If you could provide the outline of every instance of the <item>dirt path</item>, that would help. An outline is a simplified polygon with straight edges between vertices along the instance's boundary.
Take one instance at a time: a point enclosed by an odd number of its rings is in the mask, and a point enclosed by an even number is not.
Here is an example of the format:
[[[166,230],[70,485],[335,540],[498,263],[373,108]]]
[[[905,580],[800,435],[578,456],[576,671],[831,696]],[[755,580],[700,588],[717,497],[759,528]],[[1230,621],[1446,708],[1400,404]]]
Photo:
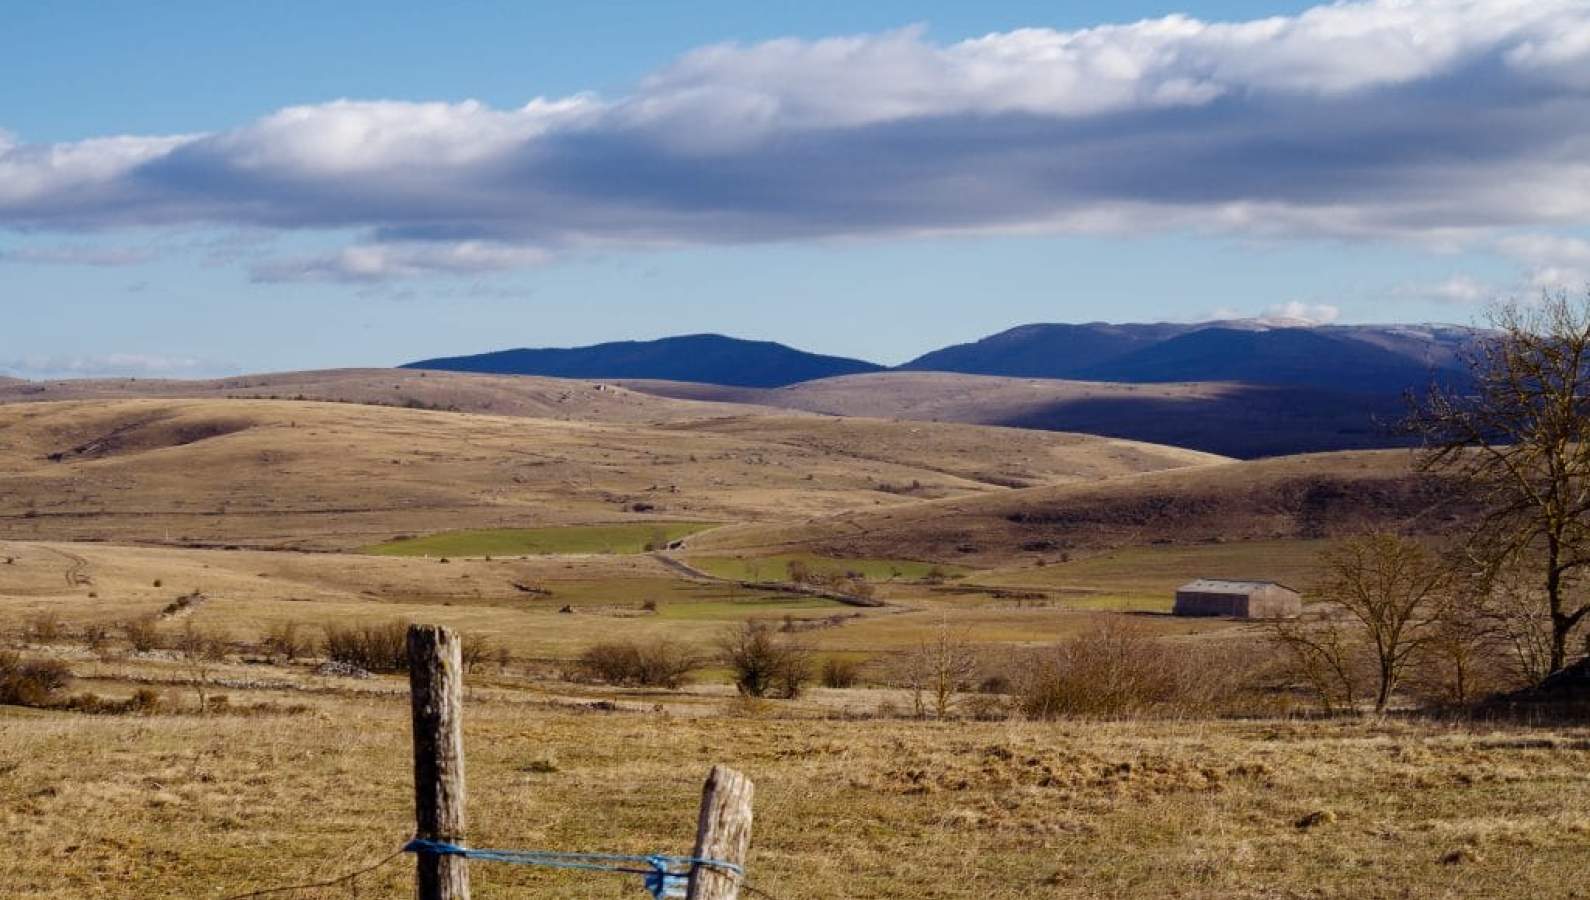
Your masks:
[[[66,585],[70,587],[89,586],[93,584],[93,578],[88,574],[89,564],[87,559],[74,553],[43,545],[38,545],[40,549],[60,557],[66,561],[66,567],[63,573]]]

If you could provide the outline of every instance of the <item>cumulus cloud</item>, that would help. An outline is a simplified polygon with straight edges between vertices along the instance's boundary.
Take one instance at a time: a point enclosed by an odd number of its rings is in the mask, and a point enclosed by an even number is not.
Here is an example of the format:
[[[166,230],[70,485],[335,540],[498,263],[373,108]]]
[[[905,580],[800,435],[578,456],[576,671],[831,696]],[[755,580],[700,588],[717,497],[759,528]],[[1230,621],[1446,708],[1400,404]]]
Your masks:
[[[1334,305],[1319,303],[1309,303],[1301,301],[1288,301],[1267,307],[1259,318],[1261,321],[1297,323],[1311,325],[1322,325],[1332,323],[1340,317],[1340,309]]]
[[[235,374],[239,368],[228,363],[194,357],[136,353],[110,353],[104,354],[29,356],[7,360],[0,358],[0,375],[30,379],[104,378],[111,377],[190,378]]]
[[[1531,234],[1511,235],[1496,242],[1498,250],[1522,265],[1526,270],[1525,286],[1532,291],[1571,289],[1582,289],[1590,285],[1590,240],[1556,234]]]
[[[1072,31],[1030,28],[942,45],[918,28],[873,35],[702,47],[642,81],[626,96],[538,99],[512,110],[475,103],[340,102],[286,109],[229,131],[183,136],[110,136],[69,144],[31,145],[0,137],[0,226],[61,229],[193,223],[288,229],[364,229],[367,237],[339,255],[262,265],[255,277],[362,280],[529,264],[572,247],[719,243],[997,231],[1129,231],[1174,228],[1271,235],[1401,236],[1427,240],[1472,240],[1504,227],[1545,228],[1590,217],[1590,5],[1577,0],[1365,0],[1248,22],[1214,24],[1183,16]],[[468,246],[500,248],[471,258]]]

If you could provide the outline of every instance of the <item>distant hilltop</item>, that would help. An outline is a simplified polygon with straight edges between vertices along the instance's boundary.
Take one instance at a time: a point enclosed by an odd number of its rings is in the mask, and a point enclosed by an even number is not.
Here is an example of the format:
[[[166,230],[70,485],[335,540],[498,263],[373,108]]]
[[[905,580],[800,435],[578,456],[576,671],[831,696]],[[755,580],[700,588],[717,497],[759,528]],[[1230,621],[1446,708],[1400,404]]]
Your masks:
[[[1461,353],[1483,333],[1468,327],[1444,325],[1316,325],[1289,319],[1243,319],[1192,324],[1170,323],[1132,324],[1031,324],[926,353],[894,370],[1127,383],[1219,382],[1326,389],[1338,392],[1383,394],[1462,376]],[[715,334],[697,334],[644,341],[611,342],[576,348],[525,348],[411,362],[403,368],[594,379],[646,379],[758,388],[778,388],[823,378],[886,371],[886,367],[862,360],[809,353],[776,342],[747,340]]]

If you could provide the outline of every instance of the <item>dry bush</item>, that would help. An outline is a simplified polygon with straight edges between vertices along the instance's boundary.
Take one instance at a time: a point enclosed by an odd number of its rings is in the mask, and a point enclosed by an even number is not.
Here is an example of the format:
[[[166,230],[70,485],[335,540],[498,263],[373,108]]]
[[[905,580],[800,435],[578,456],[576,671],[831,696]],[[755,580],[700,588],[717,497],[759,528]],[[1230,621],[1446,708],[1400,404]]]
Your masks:
[[[41,612],[30,618],[27,628],[27,634],[30,641],[37,644],[52,643],[61,638],[63,631],[63,626],[58,616],[52,612]]]
[[[803,648],[780,636],[765,622],[749,621],[724,636],[719,645],[721,661],[734,672],[736,686],[742,695],[756,698],[769,697],[792,699],[799,695],[812,674],[809,655]]]
[[[597,644],[587,649],[578,659],[578,670],[583,676],[608,684],[634,686],[677,688],[700,666],[700,657],[690,648],[664,641],[637,642],[631,641],[617,641]]]
[[[1230,710],[1249,699],[1271,661],[1252,647],[1206,642],[1194,652],[1148,635],[1141,626],[1128,622],[1108,622],[1027,659],[1022,669],[1011,676],[1017,690],[1017,706],[1027,718],[1042,719],[1077,716],[1120,718],[1149,715],[1185,715]]]
[[[82,640],[85,646],[92,650],[98,651],[104,649],[110,641],[110,627],[102,623],[89,623],[82,627]]]
[[[172,641],[172,647],[182,659],[191,663],[198,662],[218,662],[225,658],[228,648],[228,639],[223,633],[201,628],[189,620]]]
[[[300,658],[308,656],[312,649],[310,638],[295,621],[272,625],[263,642],[264,651],[273,658],[288,662],[292,662]]]
[[[407,672],[407,622],[397,621],[389,623],[365,625],[327,625],[321,653],[329,660],[355,666],[372,672]]]
[[[153,616],[128,621],[122,624],[121,628],[131,648],[138,652],[148,652],[160,648],[164,641]]]
[[[823,663],[820,672],[820,680],[823,687],[839,689],[851,688],[860,682],[861,674],[864,663],[858,660],[841,657],[828,657]]]
[[[57,701],[61,693],[70,684],[71,674],[69,667],[59,660],[28,660],[12,651],[0,651],[0,704],[31,706],[47,706]]]
[[[466,633],[461,636],[460,645],[461,664],[466,672],[472,672],[498,655],[498,648],[490,638],[484,635],[472,633]]]

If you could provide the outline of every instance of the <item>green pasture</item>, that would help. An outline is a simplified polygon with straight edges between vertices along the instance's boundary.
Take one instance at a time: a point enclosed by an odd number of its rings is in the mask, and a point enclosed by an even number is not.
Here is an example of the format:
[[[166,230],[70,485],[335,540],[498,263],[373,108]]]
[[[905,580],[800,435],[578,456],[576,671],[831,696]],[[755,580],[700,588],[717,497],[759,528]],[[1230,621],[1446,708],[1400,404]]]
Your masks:
[[[743,581],[784,581],[789,579],[789,567],[792,562],[802,562],[811,573],[822,575],[843,575],[856,572],[869,581],[915,581],[937,576],[948,578],[962,577],[971,570],[965,567],[910,560],[875,558],[835,558],[806,554],[779,554],[759,557],[692,557],[687,560],[691,566],[718,577]]]
[[[446,556],[451,557],[574,554],[630,554],[644,552],[648,545],[658,547],[691,534],[714,527],[715,523],[693,522],[655,522],[603,525],[459,530],[393,540],[364,548],[363,552],[391,556]]]

